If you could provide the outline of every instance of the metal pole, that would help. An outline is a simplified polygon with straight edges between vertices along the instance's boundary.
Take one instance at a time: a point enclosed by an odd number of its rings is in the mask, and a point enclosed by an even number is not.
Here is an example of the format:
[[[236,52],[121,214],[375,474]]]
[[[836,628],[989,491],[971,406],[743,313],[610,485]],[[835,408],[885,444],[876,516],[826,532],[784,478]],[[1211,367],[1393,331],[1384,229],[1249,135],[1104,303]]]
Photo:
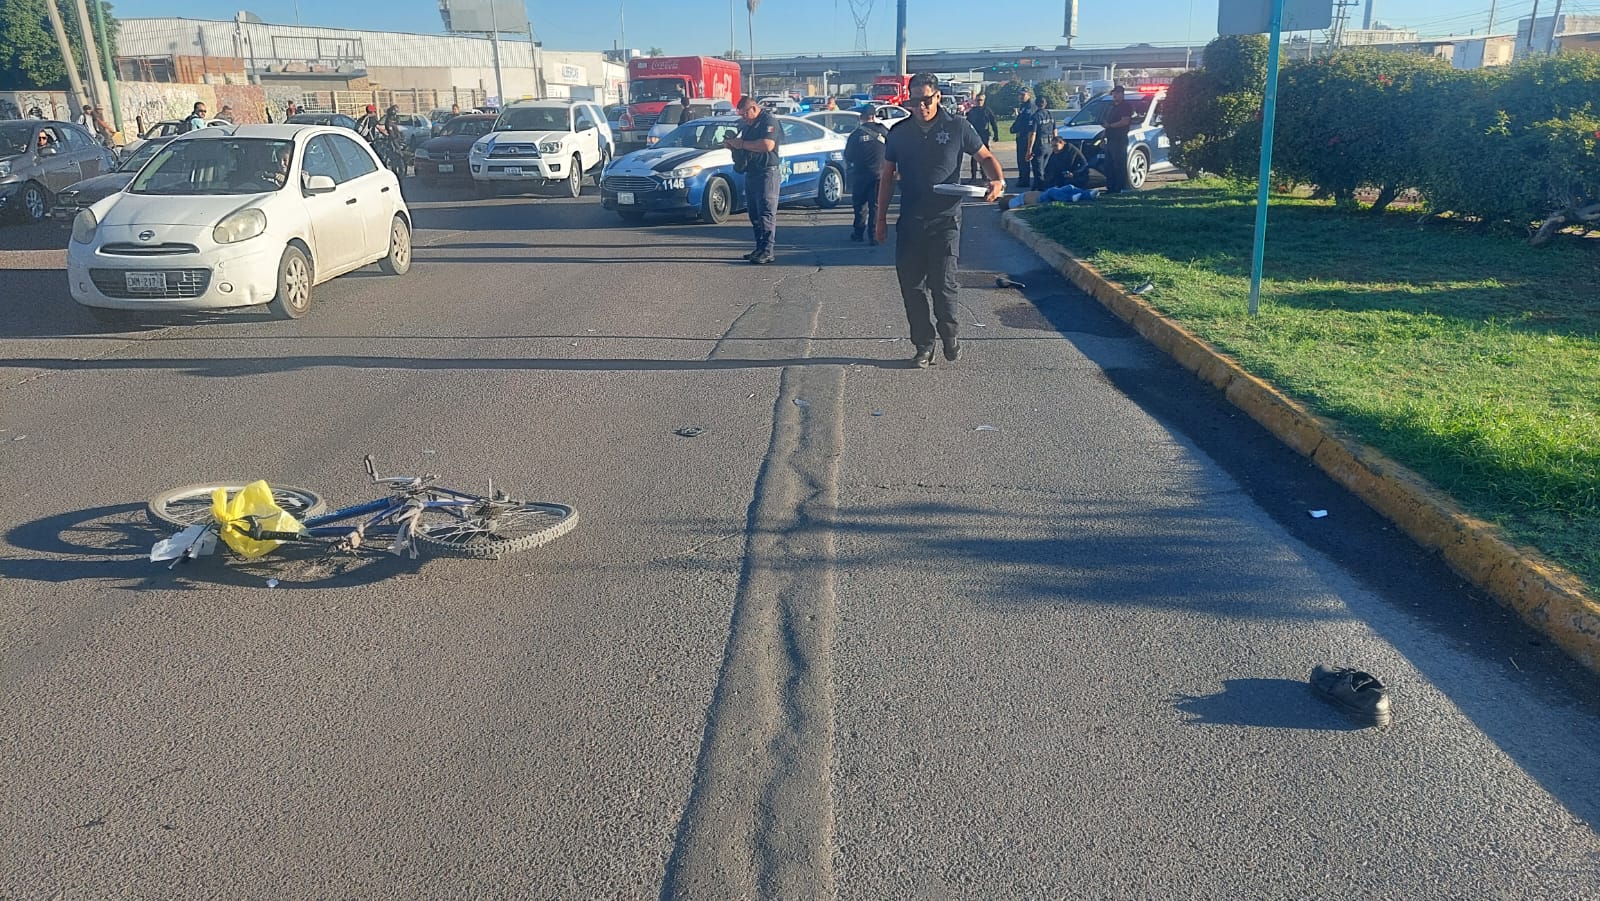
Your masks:
[[[1533,6],[1530,15],[1530,24],[1528,38],[1527,48],[1530,53],[1533,50],[1535,29],[1538,15],[1538,0],[1534,0]]]
[[[747,19],[747,24],[750,53],[750,85],[747,92],[753,96],[757,96],[756,83],[756,65],[753,32],[753,25],[754,9],[747,6],[750,10]]]
[[[491,38],[497,93],[497,101],[501,109],[505,108],[506,102],[499,46],[499,34],[496,4],[491,0],[490,4],[492,33]]]
[[[1555,8],[1552,17],[1551,35],[1548,46],[1547,53],[1554,54],[1557,50],[1557,30],[1559,26],[1562,7],[1562,0],[1556,0]]]
[[[1258,315],[1270,181],[1271,161],[1276,100],[1284,0],[1273,0],[1272,9],[1267,80],[1265,93],[1254,239],[1253,245],[1251,282],[1248,307],[1250,316]]]
[[[735,9],[734,0],[729,0],[729,17],[730,36],[728,44],[730,55],[736,50],[735,13]]]
[[[80,105],[84,102],[86,96],[75,62],[56,0],[45,0],[45,4],[63,59],[70,85]]]
[[[1489,9],[1489,17],[1486,35],[1492,35],[1494,28],[1496,16],[1497,0],[1491,0],[1491,5]]]
[[[107,35],[103,10],[103,3],[98,0],[94,0],[93,12],[99,44],[103,56],[112,116],[112,124],[115,131],[120,132],[124,129],[120,111],[119,85],[113,57]]]
[[[93,19],[89,16],[85,0],[76,0],[77,13],[83,40],[88,72],[91,80],[90,89],[94,99],[93,103],[98,109],[108,104],[107,92],[104,87],[104,80],[94,37]],[[90,132],[96,131],[91,124]]]
[[[907,50],[907,0],[898,0],[897,9],[896,52],[897,75],[908,75]]]

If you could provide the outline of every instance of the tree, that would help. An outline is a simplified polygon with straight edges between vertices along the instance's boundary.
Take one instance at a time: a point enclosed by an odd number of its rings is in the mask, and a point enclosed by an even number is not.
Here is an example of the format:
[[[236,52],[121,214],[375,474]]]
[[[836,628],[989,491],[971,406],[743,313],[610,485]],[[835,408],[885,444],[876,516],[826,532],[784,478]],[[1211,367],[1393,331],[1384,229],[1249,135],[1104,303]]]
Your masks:
[[[1230,175],[1246,175],[1254,170],[1259,159],[1260,115],[1264,97],[1268,43],[1265,35],[1219,36],[1206,46],[1201,67],[1181,74],[1170,84],[1165,102],[1161,108],[1167,134],[1175,145],[1172,155],[1176,163],[1192,174],[1201,170]]]
[[[997,116],[1009,116],[1014,115],[1021,103],[1021,96],[1026,87],[1019,79],[1013,79],[1006,82],[990,86],[986,93],[987,99],[986,104],[993,114]]]
[[[723,58],[731,60],[735,60],[743,58],[743,53],[737,49],[730,49],[723,54]]]
[[[67,73],[46,11],[45,0],[0,0],[0,63],[0,90],[39,89],[64,89],[68,86]],[[60,8],[71,47],[80,69],[86,69],[83,39],[73,4],[62,4]],[[118,25],[109,2],[103,2],[109,52],[115,57]]]
[[[646,53],[647,56],[653,58],[664,56],[664,51],[658,47],[650,47]]]
[[[1036,84],[1036,96],[1044,98],[1048,109],[1067,109],[1070,104],[1070,93],[1064,83],[1059,81],[1046,81]]]

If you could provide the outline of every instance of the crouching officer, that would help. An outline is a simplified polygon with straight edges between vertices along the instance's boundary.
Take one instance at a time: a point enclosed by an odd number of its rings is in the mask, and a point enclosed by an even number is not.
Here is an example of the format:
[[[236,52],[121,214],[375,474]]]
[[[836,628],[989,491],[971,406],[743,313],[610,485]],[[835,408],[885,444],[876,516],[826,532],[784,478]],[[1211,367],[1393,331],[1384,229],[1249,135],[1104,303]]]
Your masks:
[[[776,216],[781,178],[779,147],[783,135],[774,117],[753,97],[745,96],[739,102],[738,110],[743,123],[739,137],[727,136],[723,145],[734,152],[735,169],[744,173],[747,209],[754,233],[755,250],[744,258],[756,264],[774,263]]]
[[[945,359],[955,362],[960,354],[956,313],[958,302],[957,263],[959,250],[961,197],[935,193],[936,184],[960,185],[964,154],[978,158],[989,181],[985,200],[992,203],[1006,187],[1001,166],[967,121],[942,109],[937,76],[919,72],[909,83],[911,120],[889,131],[875,217],[875,234],[879,241],[887,239],[887,209],[898,173],[901,184],[901,211],[896,228],[896,267],[912,341],[916,349],[911,364],[922,369],[932,364],[935,336],[942,339]]]
[[[860,113],[860,123],[848,140],[845,158],[849,170],[854,213],[853,229],[849,240],[860,242],[865,238],[874,246],[879,242],[874,229],[877,217],[880,172],[884,159],[888,128],[876,119],[874,107],[864,105]]]

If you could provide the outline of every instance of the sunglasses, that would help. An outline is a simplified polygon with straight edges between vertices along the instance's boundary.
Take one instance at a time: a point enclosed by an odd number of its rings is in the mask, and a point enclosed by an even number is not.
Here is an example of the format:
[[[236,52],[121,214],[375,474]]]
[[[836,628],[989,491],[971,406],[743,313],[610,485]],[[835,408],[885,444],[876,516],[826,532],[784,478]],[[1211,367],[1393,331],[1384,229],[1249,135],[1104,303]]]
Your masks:
[[[928,96],[912,97],[907,101],[911,104],[924,107],[932,105],[937,100],[937,95],[926,95]]]

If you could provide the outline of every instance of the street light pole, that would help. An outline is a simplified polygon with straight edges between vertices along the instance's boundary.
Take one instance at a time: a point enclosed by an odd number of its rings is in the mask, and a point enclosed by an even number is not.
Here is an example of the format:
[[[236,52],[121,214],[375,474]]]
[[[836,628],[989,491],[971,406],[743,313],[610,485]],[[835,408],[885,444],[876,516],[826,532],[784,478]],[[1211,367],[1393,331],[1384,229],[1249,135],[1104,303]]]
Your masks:
[[[897,7],[897,28],[896,47],[897,75],[908,75],[907,68],[907,0],[898,0]]]

